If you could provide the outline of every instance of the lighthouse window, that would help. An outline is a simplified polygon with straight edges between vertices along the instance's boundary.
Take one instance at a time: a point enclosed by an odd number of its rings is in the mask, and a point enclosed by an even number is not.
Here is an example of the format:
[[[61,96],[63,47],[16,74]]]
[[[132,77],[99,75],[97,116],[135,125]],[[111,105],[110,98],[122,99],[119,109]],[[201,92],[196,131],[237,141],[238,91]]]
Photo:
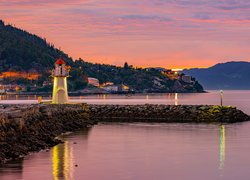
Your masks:
[[[62,66],[60,69],[60,74],[62,74]]]

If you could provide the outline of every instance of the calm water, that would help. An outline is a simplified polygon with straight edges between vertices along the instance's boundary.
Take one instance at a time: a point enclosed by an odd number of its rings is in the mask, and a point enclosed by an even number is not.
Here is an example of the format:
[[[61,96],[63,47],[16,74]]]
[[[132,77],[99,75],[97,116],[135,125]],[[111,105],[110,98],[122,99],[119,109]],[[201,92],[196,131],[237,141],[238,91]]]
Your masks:
[[[32,154],[19,161],[11,162],[0,168],[0,180],[19,179],[37,180],[52,179],[56,180],[61,179],[116,180],[130,179],[137,180],[167,179],[180,180],[184,179],[193,180],[233,180],[237,179],[242,180],[250,180],[250,173],[249,169],[250,165],[250,122],[227,125],[167,124],[145,124],[141,123],[133,124],[100,124],[88,130],[62,136],[66,143],[54,147],[48,152],[44,151]],[[70,99],[73,101],[80,101],[92,103],[116,103],[129,104],[150,103],[173,104],[219,104],[219,95],[216,91],[204,94],[177,94],[179,95],[170,94],[146,96],[146,95],[128,97],[124,96],[92,96]],[[226,91],[224,94],[224,103],[227,105],[234,105],[250,115],[250,91]],[[27,100],[13,100],[12,103],[27,103]],[[8,101],[2,100],[3,104]],[[34,103],[35,101],[28,100]]]

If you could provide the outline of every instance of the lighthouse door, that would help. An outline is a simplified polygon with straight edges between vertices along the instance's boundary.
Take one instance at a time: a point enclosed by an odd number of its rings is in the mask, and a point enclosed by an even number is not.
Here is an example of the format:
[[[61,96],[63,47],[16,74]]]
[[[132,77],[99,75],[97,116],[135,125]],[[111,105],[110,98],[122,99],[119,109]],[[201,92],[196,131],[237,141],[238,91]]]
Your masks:
[[[59,89],[61,90],[58,90],[57,95],[57,99],[59,104],[62,104],[66,102],[65,91],[63,89]]]

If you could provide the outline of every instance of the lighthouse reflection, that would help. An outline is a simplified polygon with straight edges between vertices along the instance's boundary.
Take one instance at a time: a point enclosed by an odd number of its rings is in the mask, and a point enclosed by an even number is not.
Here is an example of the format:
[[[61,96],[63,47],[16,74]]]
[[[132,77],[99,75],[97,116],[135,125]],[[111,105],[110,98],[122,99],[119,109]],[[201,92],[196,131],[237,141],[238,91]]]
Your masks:
[[[88,136],[90,131],[81,131],[77,136],[72,134],[72,138],[77,137],[77,141],[76,139],[71,139],[71,137],[65,137],[70,141],[66,141],[64,144],[60,144],[56,146],[52,149],[52,171],[53,179],[56,180],[64,179],[67,180],[76,179],[77,173],[75,165],[78,164],[78,168],[83,166],[77,157],[83,156],[82,155],[82,153],[87,149],[88,145]],[[217,152],[216,150],[214,154],[211,155],[217,156],[215,163],[217,164],[217,168],[215,167],[220,173],[224,173],[225,166],[226,152],[226,126],[224,125],[219,125],[221,126],[217,126],[217,137],[215,136],[214,142],[217,146]],[[75,149],[73,148],[78,148],[81,147],[81,154]],[[75,140],[78,144],[74,144]],[[79,140],[79,136],[80,134],[81,138]]]
[[[66,180],[70,179],[74,179],[74,162],[73,151],[73,147],[71,146],[69,146],[68,142],[63,143],[65,144],[60,144],[54,147],[52,153],[53,151],[53,156],[52,160],[53,166],[53,176],[54,180],[64,179]]]
[[[225,140],[226,141],[225,131],[225,127],[226,126],[222,125],[220,127],[220,160],[219,169],[223,170],[222,169],[224,168],[225,160],[225,152],[226,144]]]
[[[61,180],[59,179],[70,180],[75,179],[74,175],[76,162],[75,161],[75,156],[78,156],[76,152],[74,152],[74,148],[79,145],[79,146],[83,147],[87,146],[88,142],[88,137],[91,130],[91,128],[87,128],[89,129],[84,129],[79,132],[75,134],[69,135],[64,136],[66,137],[61,137],[65,142],[54,147],[53,146],[52,153],[52,160],[51,158],[52,166],[52,170],[53,180]],[[77,144],[72,142],[72,141],[77,142]],[[74,137],[78,137],[75,140]]]

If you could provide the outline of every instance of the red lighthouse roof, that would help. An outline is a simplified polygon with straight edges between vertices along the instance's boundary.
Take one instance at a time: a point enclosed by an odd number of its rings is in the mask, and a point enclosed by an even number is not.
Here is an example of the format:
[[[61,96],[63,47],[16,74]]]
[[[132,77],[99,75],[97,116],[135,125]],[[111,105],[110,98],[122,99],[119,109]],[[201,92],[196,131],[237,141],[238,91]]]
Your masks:
[[[57,61],[55,63],[55,64],[60,65],[66,64],[64,60],[61,58],[57,59]]]

